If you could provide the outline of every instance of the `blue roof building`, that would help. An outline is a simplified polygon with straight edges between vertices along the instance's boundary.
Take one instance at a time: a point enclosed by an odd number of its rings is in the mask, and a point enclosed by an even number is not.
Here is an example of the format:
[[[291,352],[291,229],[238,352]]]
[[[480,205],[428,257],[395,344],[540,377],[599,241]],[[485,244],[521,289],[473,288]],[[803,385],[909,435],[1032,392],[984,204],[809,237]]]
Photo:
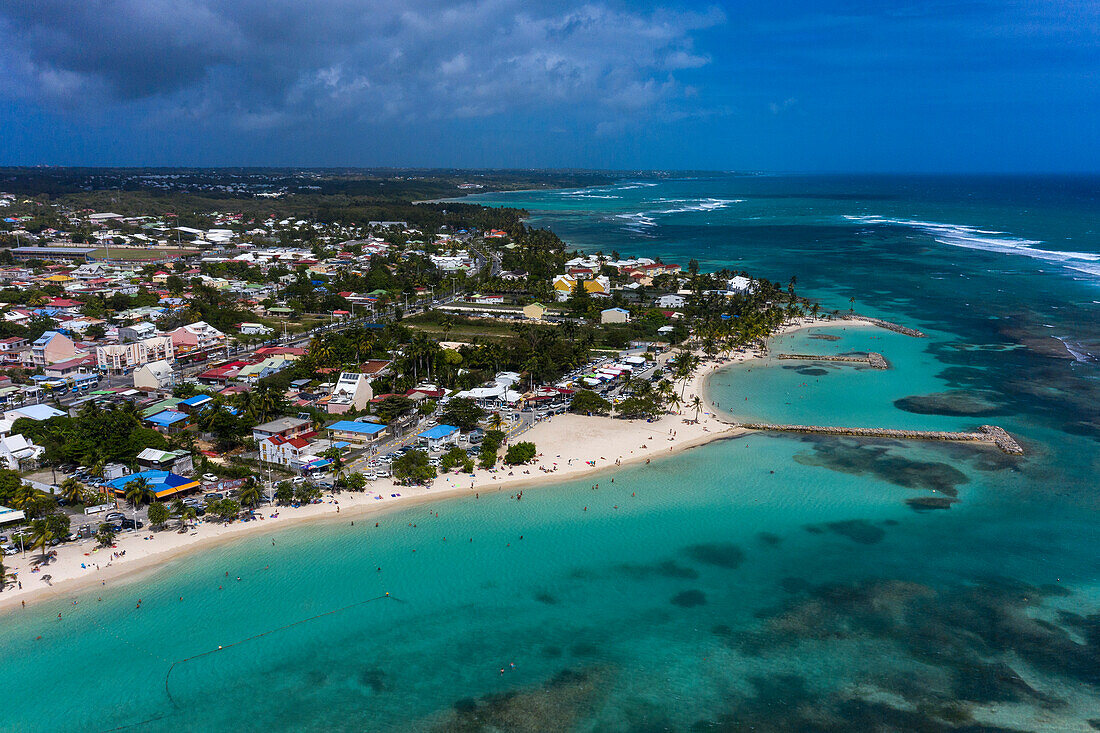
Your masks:
[[[151,424],[156,428],[161,428],[169,430],[181,429],[186,423],[189,416],[185,413],[174,410],[165,410],[145,418],[145,421]]]
[[[349,443],[362,444],[371,442],[382,436],[386,429],[385,425],[374,423],[370,423],[345,420],[341,420],[326,427],[333,440],[345,441]]]
[[[459,428],[451,425],[437,425],[418,434],[422,442],[427,444],[428,449],[431,451],[438,450],[448,444],[452,444],[456,442],[459,434]]]
[[[200,482],[163,470],[147,470],[138,473],[132,474],[115,479],[107,483],[117,496],[124,496],[127,484],[140,478],[144,478],[149,484],[151,489],[160,500],[178,493],[199,488]]]
[[[200,394],[183,400],[178,405],[190,413],[193,413],[211,405],[214,399],[208,395]]]

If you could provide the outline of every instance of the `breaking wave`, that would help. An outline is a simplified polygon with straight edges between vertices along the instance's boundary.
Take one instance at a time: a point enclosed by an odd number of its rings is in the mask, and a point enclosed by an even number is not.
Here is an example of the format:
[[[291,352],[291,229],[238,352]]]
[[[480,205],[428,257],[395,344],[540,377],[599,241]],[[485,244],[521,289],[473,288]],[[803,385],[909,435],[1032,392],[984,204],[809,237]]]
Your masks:
[[[970,226],[872,216],[848,216],[843,217],[850,221],[872,225],[893,225],[909,227],[927,234],[941,244],[1017,256],[1021,256],[1061,265],[1072,270],[1100,278],[1100,253],[1048,250],[1037,247],[1041,241],[1013,237],[1005,232],[982,229]]]
[[[597,193],[598,189],[582,189],[578,190],[556,192],[556,195],[574,198],[605,199],[620,199],[621,196],[603,193]]]
[[[708,198],[704,199],[659,199],[659,201],[666,203],[677,203],[686,205],[654,212],[660,214],[669,214],[702,211],[710,211],[724,208],[735,203],[743,203],[744,199],[725,199]]]
[[[615,218],[623,221],[625,228],[637,231],[644,231],[657,225],[657,222],[650,216],[643,212],[631,213],[617,214]]]

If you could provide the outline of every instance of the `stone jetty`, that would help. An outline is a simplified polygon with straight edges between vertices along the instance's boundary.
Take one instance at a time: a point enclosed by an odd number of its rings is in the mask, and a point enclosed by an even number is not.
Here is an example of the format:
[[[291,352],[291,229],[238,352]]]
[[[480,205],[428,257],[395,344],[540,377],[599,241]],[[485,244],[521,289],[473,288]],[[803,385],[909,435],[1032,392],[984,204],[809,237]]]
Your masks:
[[[919,338],[925,338],[928,336],[921,331],[883,320],[866,316],[855,314],[845,316],[852,319],[858,320],[872,324],[887,330]]]
[[[897,429],[801,425],[786,425],[762,423],[733,423],[737,427],[754,430],[806,433],[853,437],[875,437],[910,440],[934,440],[960,442],[978,442],[992,444],[1006,454],[1015,455],[1024,455],[1023,447],[1006,431],[998,426],[984,425],[972,432],[928,431],[901,430]]]
[[[789,360],[826,361],[852,363],[860,363],[867,364],[873,368],[884,370],[889,368],[889,364],[882,354],[875,352],[869,352],[865,356],[843,355],[825,355],[791,354],[785,353],[776,355],[778,359]]]

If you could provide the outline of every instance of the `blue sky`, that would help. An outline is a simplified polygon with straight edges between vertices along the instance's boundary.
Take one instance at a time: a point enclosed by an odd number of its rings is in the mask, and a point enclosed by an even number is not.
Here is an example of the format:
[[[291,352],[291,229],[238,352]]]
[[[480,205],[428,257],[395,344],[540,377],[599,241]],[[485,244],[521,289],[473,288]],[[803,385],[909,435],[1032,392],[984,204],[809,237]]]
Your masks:
[[[1100,2],[1080,0],[984,0],[897,3],[886,0],[760,0],[655,4],[609,0],[491,0],[480,2],[361,0],[38,0],[0,4],[0,164],[119,165],[256,165],[679,168],[797,171],[1090,172],[1100,171]]]

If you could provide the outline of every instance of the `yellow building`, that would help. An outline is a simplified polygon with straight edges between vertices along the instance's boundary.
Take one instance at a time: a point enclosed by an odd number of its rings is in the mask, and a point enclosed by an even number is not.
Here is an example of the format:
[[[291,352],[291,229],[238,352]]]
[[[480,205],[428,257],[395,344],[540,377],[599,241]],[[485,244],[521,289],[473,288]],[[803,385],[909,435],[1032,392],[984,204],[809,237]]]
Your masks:
[[[610,294],[610,282],[606,276],[598,276],[594,278],[581,281],[586,291],[591,294],[601,294],[606,295]],[[568,275],[559,275],[554,280],[552,284],[554,289],[559,293],[563,293],[567,295],[574,290],[576,282],[576,278]]]

